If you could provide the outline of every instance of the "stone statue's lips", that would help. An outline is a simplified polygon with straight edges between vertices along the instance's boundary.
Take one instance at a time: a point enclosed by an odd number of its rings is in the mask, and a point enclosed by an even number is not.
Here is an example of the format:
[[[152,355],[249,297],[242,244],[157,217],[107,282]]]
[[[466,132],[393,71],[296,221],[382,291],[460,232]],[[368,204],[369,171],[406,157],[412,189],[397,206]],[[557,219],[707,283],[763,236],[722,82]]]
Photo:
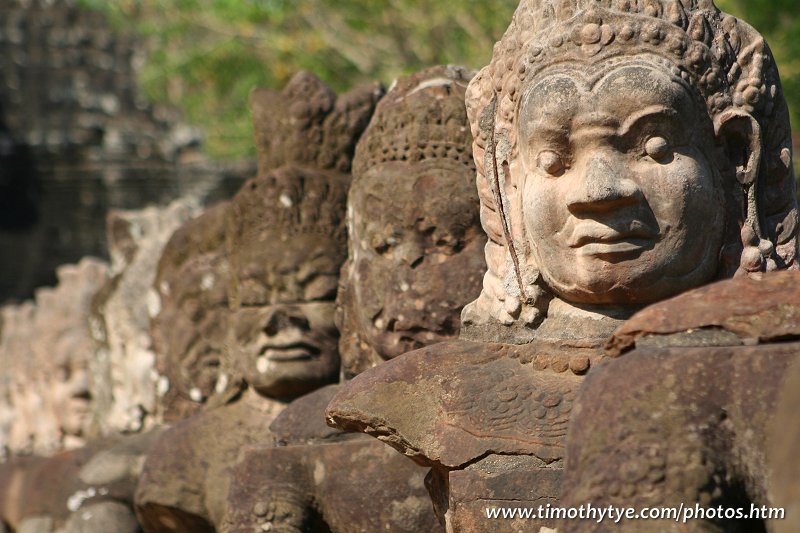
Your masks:
[[[604,242],[590,243],[585,245],[580,248],[580,254],[596,256],[631,253],[641,251],[652,247],[653,241],[649,239],[625,239],[612,242]]]
[[[638,220],[634,220],[626,224],[627,228],[619,230],[596,221],[582,221],[576,225],[567,241],[568,247],[580,249],[580,253],[584,255],[597,255],[609,253],[621,253],[632,252],[652,247],[655,240],[659,237],[658,232],[649,228]]]
[[[264,357],[270,361],[281,362],[289,361],[308,360],[312,359],[320,353],[320,348],[313,344],[303,341],[297,341],[286,343],[266,343],[262,345],[259,350],[259,355]]]
[[[90,390],[85,386],[78,387],[74,387],[70,392],[70,400],[75,402],[75,404],[85,404],[88,410],[88,405],[92,398]]]

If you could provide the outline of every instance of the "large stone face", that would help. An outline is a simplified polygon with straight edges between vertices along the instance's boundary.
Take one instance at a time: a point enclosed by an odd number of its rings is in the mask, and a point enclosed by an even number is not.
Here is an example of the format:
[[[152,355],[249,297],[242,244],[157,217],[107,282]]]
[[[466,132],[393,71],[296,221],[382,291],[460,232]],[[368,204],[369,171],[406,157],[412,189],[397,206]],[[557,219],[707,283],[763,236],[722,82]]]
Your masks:
[[[480,231],[470,152],[471,137],[467,126],[463,95],[471,73],[457,67],[435,67],[399,80],[378,106],[375,116],[356,149],[353,180],[348,199],[349,252],[338,297],[343,372],[346,378],[409,350],[456,337],[460,326],[458,318],[462,307],[479,292],[482,267],[481,252],[486,240]]]
[[[207,529],[222,523],[231,476],[229,469],[244,446],[270,441],[269,424],[289,399],[335,380],[338,374],[337,338],[333,324],[333,299],[345,251],[344,214],[348,176],[341,173],[286,167],[249,181],[233,199],[186,225],[173,238],[172,243],[199,238],[209,245],[209,261],[195,262],[193,276],[179,268],[167,286],[158,288],[175,302],[163,307],[159,331],[180,344],[166,344],[174,398],[196,409],[209,397],[208,409],[177,423],[160,438],[147,462],[136,498],[139,516],[149,531],[173,531],[190,524]],[[165,257],[200,258],[168,247]],[[175,322],[199,318],[193,323]]]
[[[159,277],[157,287],[166,298],[156,325],[168,351],[159,355],[174,393],[164,394],[165,414],[185,417],[187,412],[199,411],[165,431],[149,457],[136,496],[137,512],[148,531],[210,530],[222,523],[228,490],[233,481],[229,470],[244,446],[271,441],[269,424],[290,399],[336,379],[338,372],[337,338],[333,322],[333,300],[345,251],[344,216],[348,176],[341,173],[286,167],[249,181],[234,198],[185,225],[173,237],[171,244],[201,239],[208,253],[203,256],[168,245],[165,256],[184,260],[170,263],[192,266],[174,269],[175,276]],[[206,410],[199,410],[207,398]]]
[[[491,244],[487,248],[487,272],[481,297],[465,311],[465,325],[471,339],[490,338],[515,342],[550,336],[547,319],[582,314],[571,306],[601,305],[604,315],[628,317],[639,306],[733,273],[796,268],[796,211],[788,117],[776,70],[761,36],[747,24],[716,10],[662,1],[598,5],[582,1],[523,0],[491,62],[471,83],[467,101],[476,147],[483,220]],[[710,52],[711,42],[727,43],[717,55]],[[738,150],[747,164],[736,165],[731,155]],[[770,194],[756,194],[757,183],[770,188]],[[615,325],[610,321],[601,334],[609,336]],[[679,183],[686,187],[669,193],[668,187]],[[718,83],[723,71],[731,83]],[[727,72],[733,62],[741,67]]]
[[[345,205],[350,176],[341,172],[286,166],[249,181],[232,201],[228,230],[228,246],[233,281],[232,285],[228,356],[224,366],[232,380],[242,380],[264,397],[290,399],[337,380],[339,367],[338,336],[334,323],[334,301],[340,268],[346,254]]]

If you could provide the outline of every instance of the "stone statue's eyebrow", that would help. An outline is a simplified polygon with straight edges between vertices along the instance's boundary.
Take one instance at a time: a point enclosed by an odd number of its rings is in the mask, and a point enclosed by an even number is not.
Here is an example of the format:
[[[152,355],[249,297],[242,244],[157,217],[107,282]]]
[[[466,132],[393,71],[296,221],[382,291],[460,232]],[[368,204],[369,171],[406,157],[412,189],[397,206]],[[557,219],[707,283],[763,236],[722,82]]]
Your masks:
[[[678,113],[674,108],[662,105],[653,105],[632,113],[621,125],[618,129],[617,134],[620,136],[626,136],[634,126],[640,121],[647,118],[658,115],[666,116],[671,119],[677,117]]]
[[[601,128],[612,128],[617,129],[619,122],[616,117],[598,112],[592,112],[576,117],[573,124],[573,129],[577,129],[590,127]]]
[[[540,120],[529,125],[527,129],[529,134],[536,139],[566,139],[570,134],[570,128],[563,125],[553,125],[553,120]]]

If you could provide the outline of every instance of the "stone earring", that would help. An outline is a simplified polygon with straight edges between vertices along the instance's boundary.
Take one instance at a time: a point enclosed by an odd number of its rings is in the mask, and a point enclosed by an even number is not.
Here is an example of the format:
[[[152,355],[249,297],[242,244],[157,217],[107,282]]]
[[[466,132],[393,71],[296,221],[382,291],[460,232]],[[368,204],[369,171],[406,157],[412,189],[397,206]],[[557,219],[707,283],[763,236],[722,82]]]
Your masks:
[[[773,257],[774,247],[773,243],[767,239],[761,239],[756,233],[749,221],[741,229],[741,238],[743,247],[740,264],[734,277],[736,277],[750,273],[768,271],[773,271],[778,269],[778,265]]]

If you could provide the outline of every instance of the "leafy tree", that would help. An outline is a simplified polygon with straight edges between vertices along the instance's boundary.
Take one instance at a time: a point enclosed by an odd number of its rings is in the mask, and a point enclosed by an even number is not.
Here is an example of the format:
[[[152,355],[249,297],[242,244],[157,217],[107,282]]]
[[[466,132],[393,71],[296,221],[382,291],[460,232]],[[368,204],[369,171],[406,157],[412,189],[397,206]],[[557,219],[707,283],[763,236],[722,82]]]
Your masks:
[[[144,93],[150,100],[174,104],[185,111],[188,120],[204,127],[207,137],[207,148],[212,157],[225,158],[249,156],[253,151],[247,96],[253,86],[282,87],[298,69],[311,70],[336,89],[341,91],[359,83],[378,80],[388,83],[397,76],[434,64],[453,63],[477,67],[488,61],[494,43],[506,28],[518,0],[444,2],[440,0],[194,0],[83,0],[84,6],[104,10],[119,27],[134,29],[144,37],[149,49],[148,59],[142,70],[141,81]]]
[[[104,10],[120,28],[131,28],[143,36],[150,52],[141,73],[142,90],[150,100],[174,104],[185,112],[188,120],[205,128],[209,154],[220,159],[250,156],[254,153],[247,96],[252,86],[282,87],[296,70],[309,69],[339,91],[375,79],[388,83],[397,76],[434,64],[453,63],[475,68],[488,63],[494,43],[501,37],[519,0],[214,0],[81,0],[84,6]],[[786,94],[795,113],[800,112],[800,21],[795,0],[716,0],[720,8],[747,20],[766,35],[780,64]]]

